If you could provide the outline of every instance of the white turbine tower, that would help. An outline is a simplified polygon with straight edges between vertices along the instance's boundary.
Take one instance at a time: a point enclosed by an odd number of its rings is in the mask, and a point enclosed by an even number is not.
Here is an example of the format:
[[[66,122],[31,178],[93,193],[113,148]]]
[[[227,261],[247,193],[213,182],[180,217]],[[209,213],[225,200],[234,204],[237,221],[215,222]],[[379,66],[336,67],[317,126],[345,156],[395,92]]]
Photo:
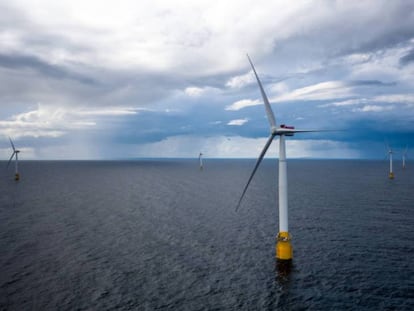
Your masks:
[[[203,170],[203,161],[202,157],[203,155],[200,151],[199,158],[199,166],[200,170]]]
[[[389,159],[390,166],[389,164],[389,179],[394,179],[393,165],[392,160],[393,156],[391,155],[393,155],[393,151],[387,143],[387,147]]]
[[[7,167],[8,167],[10,163],[14,156],[15,156],[15,179],[17,182],[20,178],[20,176],[18,172],[18,152],[19,154],[20,150],[15,149],[13,142],[9,136],[9,139],[13,150],[13,152],[8,162]]]
[[[313,132],[319,132],[314,130],[300,130],[296,129],[292,126],[287,126],[283,124],[277,127],[275,117],[254,66],[248,55],[247,56],[257,80],[264,103],[268,120],[270,125],[270,135],[258,159],[239,200],[236,210],[239,208],[243,198],[250,183],[264,156],[269,147],[276,136],[279,136],[279,181],[278,185],[279,195],[279,232],[277,236],[276,249],[276,258],[281,261],[291,261],[293,257],[293,251],[291,243],[291,238],[288,229],[288,195],[287,172],[286,154],[285,145],[285,136],[292,136],[296,133]]]
[[[404,151],[403,150],[402,159],[402,164],[404,170],[406,167],[406,163],[405,165],[406,156],[408,151],[408,147],[407,145]]]

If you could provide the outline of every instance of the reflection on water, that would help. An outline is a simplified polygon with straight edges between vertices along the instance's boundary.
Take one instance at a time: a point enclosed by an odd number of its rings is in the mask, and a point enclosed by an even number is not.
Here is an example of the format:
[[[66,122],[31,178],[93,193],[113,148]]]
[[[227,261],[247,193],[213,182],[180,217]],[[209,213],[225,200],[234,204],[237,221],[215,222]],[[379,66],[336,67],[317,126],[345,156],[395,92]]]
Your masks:
[[[293,296],[292,289],[294,281],[293,280],[293,260],[287,261],[283,261],[275,259],[275,282],[279,289],[278,294],[277,304],[276,306],[278,310],[287,310],[291,309],[292,305]]]
[[[277,273],[277,280],[280,282],[284,282],[289,279],[290,273],[291,275],[293,265],[293,261],[291,260],[288,261],[284,260],[285,261],[280,260],[276,260],[275,266]]]

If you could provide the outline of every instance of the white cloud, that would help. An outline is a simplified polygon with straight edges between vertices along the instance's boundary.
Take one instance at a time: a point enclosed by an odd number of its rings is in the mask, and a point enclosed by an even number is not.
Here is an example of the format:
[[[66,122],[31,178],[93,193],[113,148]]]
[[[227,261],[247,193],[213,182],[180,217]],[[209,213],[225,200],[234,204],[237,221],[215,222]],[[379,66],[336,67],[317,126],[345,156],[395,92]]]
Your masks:
[[[52,106],[48,105],[38,104],[37,109],[15,115],[7,120],[0,120],[0,128],[4,136],[11,136],[15,138],[24,137],[46,137],[55,138],[65,135],[68,131],[73,130],[85,129],[90,128],[96,125],[100,117],[105,116],[120,116],[137,114],[139,109],[127,107],[86,108],[78,107]]]
[[[0,121],[0,127],[2,130],[3,135],[15,138],[24,137],[22,136],[38,138],[39,137],[51,137],[55,138],[64,135],[68,129],[77,129],[95,125],[95,123],[88,121],[82,121],[78,118],[74,118],[70,120],[67,119],[68,111],[62,108],[44,106],[39,104],[37,109],[24,113],[12,116],[10,120]]]
[[[38,1],[35,6],[31,0],[7,1],[8,6],[22,13],[24,23],[8,27],[0,32],[4,50],[24,51],[28,41],[32,44],[30,51],[42,59],[48,60],[52,63],[69,64],[81,63],[110,68],[144,68],[159,71],[184,72],[221,73],[233,70],[240,72],[241,66],[248,68],[244,52],[254,51],[256,57],[260,59],[269,54],[285,68],[291,68],[295,71],[323,62],[326,55],[343,55],[343,51],[356,50],[348,57],[351,64],[367,61],[370,54],[359,49],[385,37],[394,35],[399,30],[410,29],[411,21],[408,15],[402,24],[397,23],[404,7],[401,3],[377,2],[368,1],[363,3],[345,2],[331,4],[318,0],[316,10],[314,3],[305,0],[292,2],[287,5],[285,1],[255,1],[228,1],[224,2],[203,0],[192,2],[183,0],[175,1],[144,1],[125,0],[120,3],[109,1],[75,1],[63,0],[57,5],[55,1]],[[247,74],[228,79],[228,87],[240,88],[251,76]],[[47,44],[47,39],[58,39],[54,45]],[[284,57],[276,60],[272,52]],[[28,40],[38,37],[44,40]],[[387,13],[387,20],[382,17]]]
[[[255,81],[254,80],[253,72],[251,71],[247,73],[242,75],[231,77],[226,83],[226,87],[239,89]]]
[[[115,116],[134,115],[138,113],[138,111],[147,110],[145,111],[149,110],[144,108],[121,107],[120,107],[103,107],[105,108],[86,109],[82,108],[78,110],[72,111],[71,114],[82,116]]]
[[[354,95],[351,87],[341,81],[328,81],[319,83],[294,90],[290,92],[274,97],[269,101],[273,102],[293,101],[298,100],[325,100],[350,97]]]
[[[352,80],[375,80],[379,79],[383,82],[394,83],[398,81],[403,84],[413,85],[412,78],[412,71],[408,68],[400,67],[399,60],[407,53],[407,49],[412,49],[412,45],[406,43],[386,48],[379,53],[371,52],[365,61],[358,63],[349,64],[349,74],[348,78]],[[345,65],[341,63],[341,59],[338,59],[338,65],[343,66]]]
[[[235,102],[232,104],[226,107],[225,110],[234,111],[236,111],[242,109],[246,107],[260,105],[261,103],[261,101],[257,100],[244,99]]]
[[[374,97],[373,99],[374,101],[390,103],[397,103],[410,104],[414,104],[414,94],[390,94],[386,95],[383,95]]]
[[[197,97],[203,94],[204,90],[203,88],[195,87],[187,87],[184,92],[189,96],[192,97]]]
[[[393,110],[396,107],[392,106],[388,106],[370,105],[365,105],[364,107],[360,108],[353,109],[354,112],[381,112]]]
[[[47,34],[51,37],[63,38],[65,43],[57,44],[52,48],[38,43],[32,50],[35,54],[52,62],[78,62],[115,68],[125,68],[138,67],[158,70],[197,69],[203,73],[222,72],[226,70],[240,70],[239,66],[246,63],[244,52],[253,51],[260,57],[276,49],[285,49],[288,57],[298,59],[297,55],[288,55],[293,51],[299,52],[302,59],[340,52],[351,47],[357,47],[395,29],[395,17],[398,13],[398,6],[365,2],[361,4],[350,3],[330,4],[318,1],[317,10],[314,3],[305,0],[292,2],[287,5],[285,1],[256,1],[254,6],[251,1],[212,1],[202,0],[193,2],[185,1],[141,1],[125,0],[120,3],[96,1],[77,1],[61,0],[58,5],[53,1],[41,1],[35,6],[31,0],[12,1],[9,5],[23,11],[27,22],[14,31],[6,31],[10,34],[7,42],[17,50],[21,49],[25,43],[27,33],[39,34]],[[287,56],[280,62],[298,69],[310,66],[303,63],[297,65],[285,62]],[[242,78],[229,83],[228,87],[240,87]],[[304,39],[307,44],[307,53],[301,53],[303,45],[299,39]],[[383,11],[388,8],[389,19],[383,20]],[[363,58],[363,53],[355,53],[354,58]],[[73,50],[77,47],[76,54]],[[348,23],[348,27],[342,27]]]
[[[232,1],[224,3],[204,0],[194,2],[184,1],[141,1],[125,0],[120,3],[96,1],[73,1],[63,0],[57,5],[52,1],[40,1],[36,6],[29,0],[19,0],[8,5],[21,9],[26,8],[25,13],[28,29],[20,29],[8,42],[17,41],[17,49],[21,48],[25,39],[25,32],[43,33],[60,38],[64,35],[68,42],[84,48],[78,49],[78,53],[70,53],[66,47],[58,45],[52,49],[38,44],[33,51],[38,55],[55,62],[64,61],[98,65],[115,68],[125,68],[138,67],[165,70],[196,68],[204,73],[236,68],[245,57],[240,51],[255,50],[262,54],[264,50],[270,51],[273,45],[272,39],[258,48],[260,34],[271,38],[276,36],[285,37],[281,29],[287,28],[285,21],[311,5],[305,2],[291,4],[288,8],[283,2],[266,3],[267,9],[263,10],[261,5],[253,9],[250,1]],[[269,18],[271,12],[278,12],[279,18]],[[256,25],[253,32],[251,25]]]
[[[270,89],[272,93],[281,94],[285,94],[289,92],[289,86],[284,82],[278,82],[280,83],[275,83],[270,86]]]
[[[246,118],[242,119],[238,119],[232,120],[227,123],[227,125],[236,126],[241,126],[245,124],[249,120]]]
[[[352,88],[345,83],[340,81],[328,81],[301,88],[273,97],[269,101],[274,103],[279,102],[302,100],[302,101],[317,100],[325,100],[350,97],[354,95]],[[239,110],[247,107],[261,104],[261,100],[242,99],[244,100],[237,101],[225,108],[227,110]],[[332,104],[329,105],[344,105],[351,104],[351,101]],[[281,92],[288,89],[283,83],[283,86],[276,89]],[[327,107],[327,105],[322,105],[319,107]]]
[[[369,53],[353,53],[355,54],[351,54],[344,57],[343,60],[344,61],[350,65],[352,65],[364,63],[369,61],[372,57],[373,56]]]
[[[208,86],[202,87],[198,87],[192,86],[184,89],[184,94],[187,96],[195,98],[202,96],[216,96],[221,94],[221,93],[220,89],[213,87]]]
[[[368,99],[364,98],[359,98],[357,99],[353,99],[342,101],[331,103],[319,105],[317,106],[321,108],[330,107],[337,107],[350,106],[362,104],[368,102]]]
[[[384,106],[374,105],[374,103],[404,104],[409,106],[414,105],[414,94],[390,94],[386,95],[375,96],[368,98],[359,98],[325,104],[317,105],[321,108],[330,107],[339,107],[360,105],[364,104],[365,106],[361,108],[354,109],[353,111],[359,111],[368,112],[373,111],[377,112],[382,111],[392,110],[395,106]]]

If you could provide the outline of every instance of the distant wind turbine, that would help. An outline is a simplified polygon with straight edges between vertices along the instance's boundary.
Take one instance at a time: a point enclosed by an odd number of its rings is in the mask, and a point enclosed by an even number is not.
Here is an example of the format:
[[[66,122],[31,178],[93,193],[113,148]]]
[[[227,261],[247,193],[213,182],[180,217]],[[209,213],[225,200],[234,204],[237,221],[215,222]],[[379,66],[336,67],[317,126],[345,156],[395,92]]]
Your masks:
[[[394,179],[395,175],[394,177],[393,166],[392,160],[393,150],[391,148],[388,144],[388,142],[386,145],[387,147],[389,159],[390,166],[388,167],[390,167],[389,174],[389,179]]]
[[[18,152],[19,154],[20,150],[15,149],[13,142],[9,136],[9,139],[13,150],[13,152],[8,162],[7,166],[7,168],[15,155],[15,179],[17,182],[20,178],[20,176],[18,172]]]
[[[199,158],[199,166],[200,170],[203,170],[203,161],[202,157],[203,155],[200,151]]]
[[[402,159],[402,164],[404,170],[406,167],[406,163],[405,165],[406,156],[408,151],[408,147],[407,145],[404,151],[403,150]]]
[[[285,136],[292,136],[296,133],[315,132],[320,132],[317,130],[300,130],[296,129],[292,126],[287,126],[283,124],[277,127],[275,117],[254,66],[248,55],[247,56],[249,61],[255,75],[264,103],[267,116],[270,126],[270,135],[258,159],[239,200],[236,210],[237,211],[252,179],[270,145],[275,137],[279,135],[279,181],[278,185],[279,197],[279,232],[277,237],[276,250],[276,258],[281,261],[291,261],[293,257],[293,249],[291,243],[291,237],[288,230],[288,195],[287,172],[285,141]]]

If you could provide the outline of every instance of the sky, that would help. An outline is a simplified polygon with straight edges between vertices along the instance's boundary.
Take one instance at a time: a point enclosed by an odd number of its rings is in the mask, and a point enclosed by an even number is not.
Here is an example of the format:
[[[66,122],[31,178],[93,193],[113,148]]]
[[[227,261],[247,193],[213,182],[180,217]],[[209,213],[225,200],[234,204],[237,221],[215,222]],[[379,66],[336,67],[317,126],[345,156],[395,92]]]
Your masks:
[[[269,99],[278,124],[292,125],[299,129],[320,129],[333,131],[297,134],[287,139],[287,157],[292,158],[369,158],[386,159],[386,143],[397,151],[414,147],[414,1],[256,1],[233,0],[228,1],[140,0],[94,1],[0,0],[0,158],[6,160],[11,156],[10,136],[20,151],[20,159],[129,159],[145,157],[197,157],[201,151],[206,158],[256,158],[265,144],[270,130],[260,92],[246,55],[250,55]],[[268,152],[268,157],[277,157],[278,144],[274,143]]]

